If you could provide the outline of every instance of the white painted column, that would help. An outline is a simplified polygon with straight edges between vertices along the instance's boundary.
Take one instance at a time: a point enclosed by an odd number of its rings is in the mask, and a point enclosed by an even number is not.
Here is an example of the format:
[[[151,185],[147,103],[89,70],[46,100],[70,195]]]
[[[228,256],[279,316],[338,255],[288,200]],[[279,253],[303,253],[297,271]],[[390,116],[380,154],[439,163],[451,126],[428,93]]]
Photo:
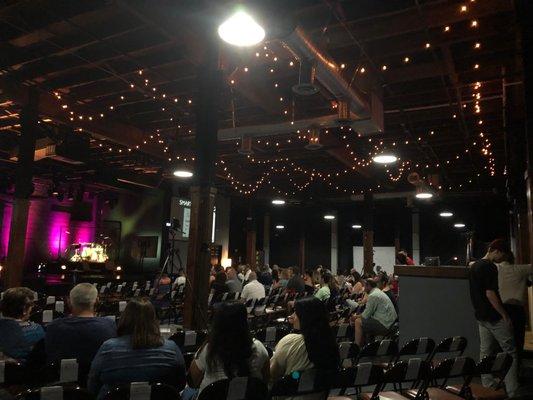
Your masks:
[[[229,255],[229,240],[230,218],[230,197],[220,196],[220,195],[216,197],[216,210],[215,233],[215,243],[222,246],[221,259],[226,260]]]
[[[331,220],[331,266],[330,264],[332,274],[337,274],[338,264],[338,215],[335,215],[335,219]]]
[[[420,259],[420,238],[419,234],[420,230],[420,217],[419,210],[413,207],[412,214],[412,258],[416,265],[420,265],[421,260]]]

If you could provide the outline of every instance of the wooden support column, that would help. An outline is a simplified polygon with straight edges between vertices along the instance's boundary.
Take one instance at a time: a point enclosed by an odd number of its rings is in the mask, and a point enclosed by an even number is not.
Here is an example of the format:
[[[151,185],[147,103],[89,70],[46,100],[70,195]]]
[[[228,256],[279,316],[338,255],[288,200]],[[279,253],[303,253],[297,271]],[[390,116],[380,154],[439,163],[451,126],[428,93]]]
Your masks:
[[[418,208],[413,208],[412,211],[412,258],[415,264],[416,265],[420,265],[420,216]]]
[[[195,149],[196,153],[195,174],[195,184],[191,189],[191,215],[188,254],[187,261],[187,277],[189,283],[186,287],[184,306],[184,327],[191,329],[207,329],[207,303],[209,291],[210,249],[216,190],[214,186],[218,120],[219,100],[222,81],[222,72],[219,68],[218,55],[219,40],[214,29],[207,27],[203,32],[204,36],[199,45],[204,51],[204,61],[198,68],[197,78],[198,86],[198,97],[196,101],[196,124]]]
[[[38,129],[38,104],[39,98],[37,92],[30,90],[28,97],[28,102],[23,108],[20,115],[21,129],[18,158],[16,173],[15,192],[13,206],[13,211],[11,222],[9,243],[4,275],[5,287],[12,287],[21,286],[23,280],[25,251],[25,242],[28,219],[28,215],[30,203],[29,199],[33,191],[33,172],[35,145]]]
[[[517,12],[521,26],[524,69],[524,84],[526,108],[526,142],[527,164],[525,177],[526,181],[527,209],[528,226],[529,234],[529,260],[533,260],[533,247],[532,243],[533,237],[533,27],[531,23],[533,16],[533,4],[527,0],[520,0],[516,2]]]
[[[335,275],[337,274],[338,266],[338,228],[337,215],[335,215],[335,219],[331,220],[331,259],[330,264],[331,272]]]
[[[270,264],[270,216],[268,213],[264,215],[263,236],[263,244],[264,262],[265,266]]]
[[[374,225],[374,210],[373,197],[372,193],[365,193],[364,198],[364,205],[365,211],[363,231],[363,254],[364,264],[363,269],[364,273],[371,273],[373,270],[373,259]]]
[[[305,232],[303,229],[300,234],[298,252],[298,263],[301,273],[305,272],[306,268],[306,255],[305,257],[306,251],[306,239]]]
[[[256,226],[251,205],[250,204],[249,210],[249,214],[246,219],[246,262],[250,267],[254,268],[256,264],[256,240],[257,236],[256,231]]]

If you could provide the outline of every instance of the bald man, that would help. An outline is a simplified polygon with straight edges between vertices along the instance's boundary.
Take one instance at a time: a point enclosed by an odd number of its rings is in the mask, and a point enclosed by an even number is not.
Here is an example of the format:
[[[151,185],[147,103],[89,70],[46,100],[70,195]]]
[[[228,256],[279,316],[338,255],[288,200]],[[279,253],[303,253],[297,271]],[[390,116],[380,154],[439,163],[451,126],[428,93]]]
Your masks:
[[[263,285],[257,280],[257,276],[256,272],[251,271],[249,275],[249,283],[245,285],[243,289],[241,294],[241,298],[247,301],[251,299],[261,299],[265,297],[265,289]]]

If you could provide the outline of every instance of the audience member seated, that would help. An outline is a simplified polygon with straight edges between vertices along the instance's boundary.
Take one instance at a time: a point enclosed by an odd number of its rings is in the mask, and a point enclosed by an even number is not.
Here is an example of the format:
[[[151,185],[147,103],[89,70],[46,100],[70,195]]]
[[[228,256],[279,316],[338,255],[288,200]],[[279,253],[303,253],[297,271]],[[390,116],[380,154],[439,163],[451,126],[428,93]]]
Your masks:
[[[321,273],[320,282],[321,286],[319,290],[314,294],[315,297],[324,302],[328,300],[330,298],[331,294],[331,290],[330,286],[332,282],[333,277],[329,271],[324,271],[324,273]]]
[[[162,339],[154,307],[147,298],[133,298],[127,305],[120,319],[117,330],[118,337],[110,339],[101,346],[92,363],[88,383],[89,390],[101,399],[113,385],[135,382],[161,382],[183,389],[185,382],[185,365],[183,357],[178,347],[174,342]]]
[[[298,294],[305,293],[305,283],[304,281],[298,272],[297,272],[295,267],[290,267],[289,270],[290,278],[287,284],[286,289],[288,293],[294,294]]]
[[[215,275],[215,279],[211,284],[211,289],[213,292],[213,302],[221,301],[223,294],[229,292],[229,289],[226,283],[227,277],[225,272],[221,271]]]
[[[252,376],[268,382],[269,374],[269,360],[268,353],[262,343],[252,338],[248,324],[246,307],[240,302],[226,302],[215,306],[213,321],[208,340],[199,350],[191,364],[189,371],[189,387],[184,391],[182,396],[184,400],[190,399],[209,385],[217,381],[238,376]]]
[[[217,264],[218,265],[212,266],[210,274],[210,281],[209,279],[210,285],[215,281],[216,277],[216,275],[220,272],[224,272],[224,270],[222,266]]]
[[[278,286],[284,289],[286,288],[290,278],[290,272],[288,268],[284,268],[282,269],[281,269],[279,277],[280,277],[278,284]]]
[[[338,348],[332,331],[329,325],[329,317],[324,303],[314,297],[305,297],[295,301],[294,313],[288,318],[296,333],[292,333],[283,337],[277,345],[270,363],[270,377],[272,382],[295,371],[302,371],[310,369],[317,369],[323,371],[331,371],[336,370],[339,364],[339,357]]]
[[[305,286],[305,294],[309,296],[314,294],[314,293],[316,289],[315,287],[315,283],[313,279],[313,271],[309,270],[306,270],[303,277],[304,282]]]
[[[232,267],[228,267],[226,270],[227,280],[226,279],[226,284],[228,288],[230,293],[237,293],[242,292],[243,286],[242,282],[241,282],[237,276],[237,274],[236,270]]]
[[[241,296],[244,300],[257,299],[261,299],[265,297],[265,289],[263,285],[257,280],[257,275],[254,271],[249,274],[249,283],[246,284],[242,290]]]
[[[377,279],[378,288],[384,293],[388,296],[391,301],[392,302],[396,312],[398,315],[398,303],[396,297],[392,291],[392,290],[390,286],[390,278],[386,272],[384,271],[383,271],[378,274]]]
[[[90,364],[101,345],[107,340],[116,336],[116,325],[113,319],[95,317],[95,307],[98,296],[97,290],[91,283],[81,283],[74,287],[70,292],[69,300],[72,313],[70,317],[54,320],[47,327],[45,339],[45,345],[47,360],[49,362],[65,359],[76,359],[82,364]]]
[[[45,334],[43,328],[39,325],[30,321],[29,318],[33,308],[34,302],[34,292],[26,287],[15,287],[4,292],[0,307],[2,314],[0,321],[0,352],[11,358],[24,362],[36,344],[43,339]]]
[[[393,304],[389,297],[378,288],[375,280],[369,278],[365,280],[365,290],[368,294],[368,298],[365,309],[362,314],[352,316],[352,321],[355,327],[355,341],[357,345],[362,346],[364,336],[386,335],[398,317]]]
[[[272,275],[272,271],[266,264],[261,270],[261,271],[258,277],[258,281],[265,286],[269,287],[272,286],[273,282]]]

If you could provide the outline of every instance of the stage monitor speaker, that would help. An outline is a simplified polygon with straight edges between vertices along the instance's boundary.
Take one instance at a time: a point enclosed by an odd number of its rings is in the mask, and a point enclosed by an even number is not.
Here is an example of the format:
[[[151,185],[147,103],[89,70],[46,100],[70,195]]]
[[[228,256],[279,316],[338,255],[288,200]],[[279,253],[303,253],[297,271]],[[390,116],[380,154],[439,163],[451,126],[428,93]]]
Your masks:
[[[134,239],[132,247],[131,254],[133,258],[141,258],[139,257],[148,258],[156,258],[157,255],[159,236],[138,236]]]

